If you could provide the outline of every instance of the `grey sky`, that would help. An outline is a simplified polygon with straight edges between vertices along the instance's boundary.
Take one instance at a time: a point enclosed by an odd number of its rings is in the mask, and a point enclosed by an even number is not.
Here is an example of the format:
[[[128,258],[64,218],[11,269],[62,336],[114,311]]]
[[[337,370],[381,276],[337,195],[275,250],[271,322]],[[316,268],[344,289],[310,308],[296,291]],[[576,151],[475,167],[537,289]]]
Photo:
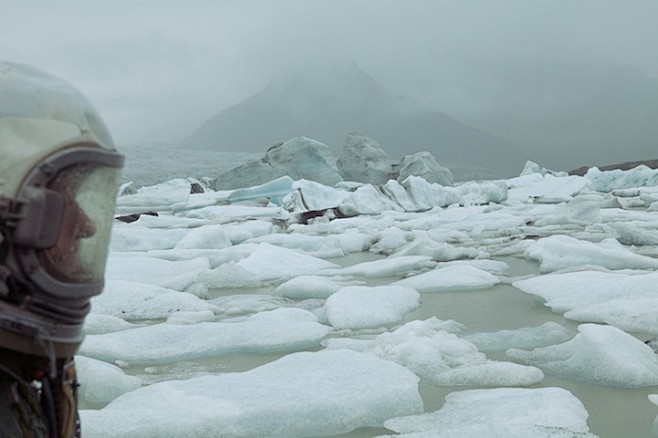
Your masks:
[[[82,90],[99,109],[119,144],[146,141],[178,141],[220,110],[234,104],[259,91],[275,75],[324,58],[350,58],[392,92],[417,98],[458,118],[469,120],[489,112],[495,103],[516,92],[519,100],[524,88],[534,86],[522,72],[543,73],[549,66],[587,63],[627,67],[648,78],[658,79],[658,2],[651,0],[348,0],[279,0],[265,1],[243,0],[159,0],[155,1],[107,0],[0,0],[0,58],[32,64],[62,76]]]

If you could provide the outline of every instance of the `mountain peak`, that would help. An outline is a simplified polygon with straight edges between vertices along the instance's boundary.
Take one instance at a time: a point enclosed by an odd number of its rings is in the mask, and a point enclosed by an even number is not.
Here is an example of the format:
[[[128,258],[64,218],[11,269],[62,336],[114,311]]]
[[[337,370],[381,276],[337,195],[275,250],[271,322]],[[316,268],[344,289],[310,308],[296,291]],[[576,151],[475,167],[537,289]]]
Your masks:
[[[422,151],[433,153],[439,162],[448,167],[454,164],[486,168],[488,175],[510,176],[519,172],[526,160],[519,153],[515,145],[473,128],[469,127],[441,112],[424,109],[420,104],[405,98],[397,97],[379,84],[354,62],[340,62],[336,64],[310,63],[274,79],[265,89],[241,103],[220,112],[197,129],[195,133],[181,142],[184,147],[242,152],[264,151],[273,144],[298,136],[304,136],[323,142],[338,156],[347,133],[358,131],[376,140],[395,158]]]
[[[281,102],[302,101],[309,103],[318,103],[330,100],[341,100],[356,102],[366,102],[379,101],[392,98],[394,96],[354,62],[344,60],[334,64],[326,62],[309,62],[278,75],[273,79],[263,92],[265,98],[277,100]]]

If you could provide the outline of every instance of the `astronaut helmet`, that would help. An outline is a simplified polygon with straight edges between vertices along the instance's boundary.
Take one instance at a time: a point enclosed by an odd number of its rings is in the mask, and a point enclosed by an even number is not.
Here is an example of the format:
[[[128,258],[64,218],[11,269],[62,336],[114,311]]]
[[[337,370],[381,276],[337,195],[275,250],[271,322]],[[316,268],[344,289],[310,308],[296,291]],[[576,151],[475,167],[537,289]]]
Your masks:
[[[36,355],[63,357],[73,355],[83,338],[82,326],[90,308],[90,298],[102,292],[108,247],[123,156],[116,151],[111,137],[98,113],[79,91],[63,80],[30,66],[0,61],[0,347]]]

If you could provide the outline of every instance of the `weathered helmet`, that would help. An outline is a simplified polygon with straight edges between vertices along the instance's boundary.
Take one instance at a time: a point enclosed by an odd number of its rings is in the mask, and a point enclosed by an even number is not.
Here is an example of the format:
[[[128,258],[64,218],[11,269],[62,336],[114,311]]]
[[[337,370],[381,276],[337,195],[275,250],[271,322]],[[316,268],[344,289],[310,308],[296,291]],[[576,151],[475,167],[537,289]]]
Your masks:
[[[123,161],[100,117],[88,101],[71,85],[40,70],[28,66],[0,61],[0,347],[35,355],[63,357],[73,355],[83,338],[82,326],[90,308],[90,299],[101,292],[120,171]]]

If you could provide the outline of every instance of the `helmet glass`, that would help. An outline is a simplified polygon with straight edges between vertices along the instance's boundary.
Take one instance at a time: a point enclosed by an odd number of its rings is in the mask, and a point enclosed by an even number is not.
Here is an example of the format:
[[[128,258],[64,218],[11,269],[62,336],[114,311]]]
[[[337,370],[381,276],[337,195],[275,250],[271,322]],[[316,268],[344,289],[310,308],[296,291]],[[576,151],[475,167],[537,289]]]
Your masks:
[[[91,283],[102,281],[105,267],[119,177],[118,168],[109,167],[96,163],[81,163],[64,168],[48,185],[48,189],[59,194],[63,200],[63,210],[59,235],[54,246],[39,252],[39,258],[43,267],[53,278],[68,283]]]

